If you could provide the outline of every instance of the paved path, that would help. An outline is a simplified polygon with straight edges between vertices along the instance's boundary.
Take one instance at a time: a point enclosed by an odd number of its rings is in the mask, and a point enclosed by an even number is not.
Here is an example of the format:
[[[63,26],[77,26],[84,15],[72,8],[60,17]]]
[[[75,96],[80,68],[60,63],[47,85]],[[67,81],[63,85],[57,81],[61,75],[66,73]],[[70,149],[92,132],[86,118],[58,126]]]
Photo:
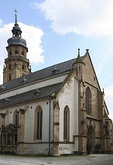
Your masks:
[[[97,155],[81,156],[69,156],[53,157],[44,157],[38,156],[40,157],[34,156],[23,156],[7,155],[0,155],[0,165],[113,165],[113,156],[111,153],[110,155],[106,154],[99,154]]]

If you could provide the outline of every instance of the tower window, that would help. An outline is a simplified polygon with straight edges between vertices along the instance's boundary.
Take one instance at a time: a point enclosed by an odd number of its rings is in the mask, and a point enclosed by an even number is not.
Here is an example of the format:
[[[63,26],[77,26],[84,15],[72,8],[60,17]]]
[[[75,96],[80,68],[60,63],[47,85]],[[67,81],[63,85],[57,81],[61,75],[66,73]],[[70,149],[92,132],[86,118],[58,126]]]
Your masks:
[[[12,54],[11,50],[9,53],[10,57]]]
[[[16,55],[18,55],[18,51],[16,49],[15,54]]]
[[[22,66],[22,70],[24,70],[25,66],[24,68],[24,63]]]
[[[22,50],[22,56],[24,56],[24,52]]]
[[[16,36],[18,36],[18,32],[16,32]]]
[[[11,69],[11,64],[9,64],[9,69]]]

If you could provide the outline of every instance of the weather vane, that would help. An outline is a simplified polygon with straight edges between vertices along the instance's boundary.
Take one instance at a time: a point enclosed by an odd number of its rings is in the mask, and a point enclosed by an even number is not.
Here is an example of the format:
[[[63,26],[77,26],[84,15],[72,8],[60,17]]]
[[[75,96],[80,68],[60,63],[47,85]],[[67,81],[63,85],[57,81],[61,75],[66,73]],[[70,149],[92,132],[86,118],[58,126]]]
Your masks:
[[[14,10],[15,14],[15,24],[17,24],[17,13],[18,13],[16,9]]]

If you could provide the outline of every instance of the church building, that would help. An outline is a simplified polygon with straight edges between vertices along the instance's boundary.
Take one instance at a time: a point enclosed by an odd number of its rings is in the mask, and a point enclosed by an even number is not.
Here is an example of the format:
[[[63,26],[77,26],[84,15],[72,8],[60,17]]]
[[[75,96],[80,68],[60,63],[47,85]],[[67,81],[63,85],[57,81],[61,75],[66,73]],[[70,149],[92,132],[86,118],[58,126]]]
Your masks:
[[[56,156],[68,154],[84,154],[101,152],[102,153],[112,152],[113,136],[113,130],[112,121],[109,117],[109,113],[104,98],[104,91],[101,90],[90,56],[88,48],[83,56],[80,55],[80,49],[78,49],[77,57],[37,71],[32,73],[30,64],[27,55],[28,49],[26,45],[26,40],[22,38],[22,31],[17,20],[17,15],[15,12],[15,23],[12,32],[12,37],[7,40],[8,44],[6,48],[7,52],[7,57],[4,62],[3,75],[3,84],[0,85],[0,153],[28,154],[33,155],[51,155]]]

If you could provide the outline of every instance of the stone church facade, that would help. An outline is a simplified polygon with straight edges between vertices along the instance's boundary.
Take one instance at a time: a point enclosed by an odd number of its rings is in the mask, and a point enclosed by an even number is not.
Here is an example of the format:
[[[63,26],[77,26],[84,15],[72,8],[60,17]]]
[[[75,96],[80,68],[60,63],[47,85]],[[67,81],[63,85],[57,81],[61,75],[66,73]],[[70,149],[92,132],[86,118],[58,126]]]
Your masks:
[[[26,46],[26,42],[21,36],[22,31],[17,22],[17,16],[15,13],[15,23],[12,32],[12,38],[8,39],[8,46],[6,47],[8,54],[7,58],[5,59],[3,73],[3,83],[0,87],[0,152],[7,153],[42,155],[52,155],[57,156],[67,154],[83,154],[100,152],[104,153],[112,151],[113,136],[112,135],[113,128],[111,119],[108,117],[109,113],[104,98],[104,91],[101,90],[89,53],[87,48],[84,56],[80,56],[80,51],[78,48],[78,57],[31,73],[31,69],[27,55],[28,49]]]

